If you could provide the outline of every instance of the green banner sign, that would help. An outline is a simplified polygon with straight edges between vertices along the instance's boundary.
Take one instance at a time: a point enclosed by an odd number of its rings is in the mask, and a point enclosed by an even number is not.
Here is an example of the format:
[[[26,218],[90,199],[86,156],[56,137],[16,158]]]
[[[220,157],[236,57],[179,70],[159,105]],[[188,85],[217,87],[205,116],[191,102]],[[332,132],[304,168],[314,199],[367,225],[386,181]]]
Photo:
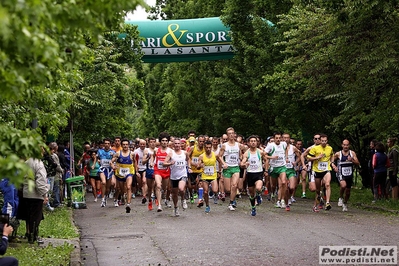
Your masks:
[[[231,59],[234,53],[234,49],[231,44],[231,38],[230,29],[224,25],[218,16],[211,18],[172,20],[136,21],[126,21],[127,24],[137,25],[140,33],[140,37],[144,39],[141,43],[142,50],[145,54],[142,58],[144,62],[154,63],[159,62],[172,62],[193,61],[214,60]]]

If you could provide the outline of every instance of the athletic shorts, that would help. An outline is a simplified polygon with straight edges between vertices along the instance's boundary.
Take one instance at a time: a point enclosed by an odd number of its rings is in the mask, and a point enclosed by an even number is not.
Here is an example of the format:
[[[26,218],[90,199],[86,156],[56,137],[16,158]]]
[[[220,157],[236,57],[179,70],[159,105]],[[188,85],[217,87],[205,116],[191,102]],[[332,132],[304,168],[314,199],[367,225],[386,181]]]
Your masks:
[[[154,169],[146,169],[145,173],[146,171],[146,179],[154,179]]]
[[[285,173],[287,170],[286,166],[282,166],[278,167],[273,167],[273,169],[270,174],[271,177],[273,178],[277,178],[279,177],[281,173]]]
[[[189,173],[189,177],[191,185],[195,185],[197,181],[198,180],[196,179],[201,177],[201,174],[199,173]]]
[[[129,178],[133,178],[133,174],[130,174],[126,176],[127,177],[122,178],[116,175],[117,176],[115,176],[117,181],[123,182],[127,182],[125,181]]]
[[[248,171],[246,176],[247,178],[247,183],[248,187],[254,187],[256,182],[259,181],[263,181],[264,172],[252,173],[248,173]]]
[[[315,175],[313,171],[309,172],[307,172],[308,177],[308,181],[309,183],[314,182],[315,182]]]
[[[93,180],[100,181],[101,180],[99,175],[95,175],[97,176],[90,176],[90,179],[95,179]]]
[[[240,173],[239,178],[244,178],[245,169],[244,168],[240,168]]]
[[[286,173],[286,175],[288,179],[292,177],[297,177],[297,173],[294,168],[287,168]]]
[[[324,176],[328,173],[330,173],[330,171],[317,172],[313,171],[312,171],[314,174],[314,178],[324,178]]]
[[[112,169],[113,168],[105,167],[100,167],[99,172],[99,173],[103,173],[105,176],[107,180],[111,179],[114,173]]]
[[[170,176],[170,171],[168,170],[154,170],[154,176],[157,175],[161,176],[163,180],[164,179],[168,179]]]
[[[141,170],[143,171],[138,171],[139,175],[140,173],[141,179],[143,177],[143,173],[147,171],[145,170]]]
[[[346,188],[349,188],[350,189],[353,183],[353,175],[348,176],[338,175],[337,174],[337,178],[339,182],[344,181],[346,182]]]
[[[223,169],[222,173],[223,177],[227,178],[231,178],[235,173],[240,173],[240,169],[239,166],[230,166],[225,169]]]
[[[180,180],[181,181],[187,182],[187,177],[185,176],[181,177],[179,179],[175,180],[170,179],[172,189],[173,188],[178,188]]]
[[[217,179],[201,179],[202,182],[208,182],[206,183],[210,184],[214,181],[217,181]]]

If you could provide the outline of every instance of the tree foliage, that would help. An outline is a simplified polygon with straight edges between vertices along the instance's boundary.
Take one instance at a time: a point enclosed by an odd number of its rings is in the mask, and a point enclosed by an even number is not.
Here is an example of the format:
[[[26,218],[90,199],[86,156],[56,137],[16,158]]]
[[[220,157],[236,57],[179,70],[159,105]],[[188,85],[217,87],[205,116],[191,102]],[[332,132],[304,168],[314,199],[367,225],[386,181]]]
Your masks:
[[[60,130],[68,124],[69,109],[73,102],[79,94],[75,92],[84,79],[79,69],[80,60],[87,55],[87,49],[85,43],[85,36],[91,36],[95,42],[103,40],[103,31],[120,30],[127,10],[134,10],[138,4],[144,5],[142,0],[124,1],[109,1],[105,2],[95,1],[35,1],[31,0],[23,1],[8,0],[2,2],[0,9],[0,83],[2,90],[0,97],[1,110],[0,129],[1,134],[0,163],[0,173],[2,177],[8,177],[17,183],[27,174],[32,175],[22,161],[29,157],[40,157],[41,148],[44,144],[43,137],[50,134],[55,136],[59,134]],[[26,129],[31,126],[32,122],[38,127],[34,130]],[[88,95],[81,93],[81,99],[91,99]]]

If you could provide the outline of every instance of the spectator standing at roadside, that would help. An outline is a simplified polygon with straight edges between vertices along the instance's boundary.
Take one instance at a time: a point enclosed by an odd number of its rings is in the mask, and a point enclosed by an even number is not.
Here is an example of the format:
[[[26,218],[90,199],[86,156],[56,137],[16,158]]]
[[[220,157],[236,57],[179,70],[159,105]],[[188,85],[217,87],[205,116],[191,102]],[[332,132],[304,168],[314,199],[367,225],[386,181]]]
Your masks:
[[[389,176],[390,184],[392,188],[392,199],[397,200],[398,198],[398,186],[397,177],[399,164],[398,159],[399,161],[399,149],[397,145],[396,144],[397,139],[395,138],[389,138],[387,142],[388,146],[388,157],[390,164],[388,171]]]

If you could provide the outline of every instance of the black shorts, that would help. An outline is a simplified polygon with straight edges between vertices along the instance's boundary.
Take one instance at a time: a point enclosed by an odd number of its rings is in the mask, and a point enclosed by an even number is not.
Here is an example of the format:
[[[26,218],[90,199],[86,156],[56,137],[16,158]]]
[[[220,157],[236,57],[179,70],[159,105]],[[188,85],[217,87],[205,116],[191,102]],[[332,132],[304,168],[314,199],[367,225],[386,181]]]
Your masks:
[[[320,179],[324,178],[325,175],[331,171],[324,171],[322,172],[314,172],[314,177],[316,178],[320,178]]]
[[[247,183],[248,187],[254,187],[256,182],[259,181],[263,181],[263,172],[253,173],[248,173],[248,171],[246,176],[247,178]]]
[[[348,176],[338,175],[337,174],[337,178],[339,182],[344,181],[346,182],[346,188],[349,188],[350,189],[353,184],[353,175]]]
[[[239,178],[244,178],[245,169],[244,168],[240,168],[240,171]]]
[[[195,185],[197,183],[197,179],[199,180],[201,176],[201,174],[199,173],[190,173],[189,176],[191,185]]]
[[[93,179],[97,181],[101,181],[101,179],[99,175],[95,175],[97,176],[90,176],[90,179]]]
[[[174,188],[178,188],[180,180],[181,181],[187,182],[187,177],[184,176],[177,180],[174,180],[170,179],[171,187]]]

